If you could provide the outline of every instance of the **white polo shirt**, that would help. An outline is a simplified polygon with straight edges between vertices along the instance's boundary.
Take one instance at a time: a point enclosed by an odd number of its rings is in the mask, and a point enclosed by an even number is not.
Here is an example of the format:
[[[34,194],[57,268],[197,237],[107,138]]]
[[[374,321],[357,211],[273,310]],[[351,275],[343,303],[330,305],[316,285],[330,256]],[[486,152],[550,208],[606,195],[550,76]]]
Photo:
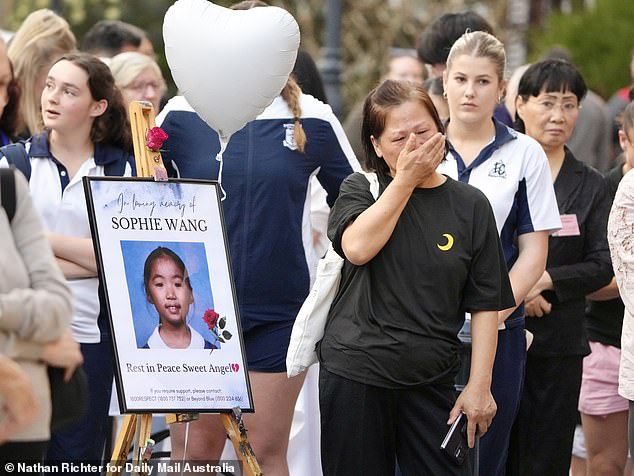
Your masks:
[[[108,157],[100,157],[97,161],[103,164],[98,166],[93,156],[86,160],[72,179],[69,180],[67,171],[63,165],[50,156],[46,134],[39,134],[26,143],[26,149],[30,156],[31,172],[29,183],[34,205],[40,214],[45,230],[80,238],[91,238],[86,201],[82,181],[83,176],[104,176],[104,164],[108,162]],[[67,283],[73,294],[74,313],[71,326],[74,337],[80,343],[100,343],[100,332],[97,322],[100,311],[100,303],[98,294],[99,278],[91,278],[67,280]],[[7,167],[8,163],[5,156],[0,160],[0,167]],[[131,166],[126,163],[125,176],[131,176]]]
[[[553,231],[561,228],[561,221],[547,158],[540,144],[533,139],[512,129],[494,119],[496,135],[467,168],[462,159],[450,144],[447,159],[438,166],[438,172],[476,187],[484,193],[492,206],[508,269],[514,264],[519,253],[516,236],[536,231]],[[518,314],[524,310],[520,309]]]

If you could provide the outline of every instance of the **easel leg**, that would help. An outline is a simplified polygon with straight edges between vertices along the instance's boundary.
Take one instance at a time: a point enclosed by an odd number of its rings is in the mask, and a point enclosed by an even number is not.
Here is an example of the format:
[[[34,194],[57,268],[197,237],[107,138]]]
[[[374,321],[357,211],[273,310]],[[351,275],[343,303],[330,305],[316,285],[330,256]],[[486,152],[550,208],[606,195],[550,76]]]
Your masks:
[[[135,469],[131,474],[131,476],[142,476],[146,474],[145,467],[146,469],[151,453],[153,443],[150,439],[152,419],[152,414],[142,414],[137,419],[137,439],[132,462]]]
[[[236,407],[231,412],[221,413],[220,416],[227,433],[233,444],[236,454],[243,464],[244,472],[244,476],[262,476],[263,474],[257,461],[255,455],[247,438],[247,431],[242,418],[242,414],[240,409]]]
[[[123,424],[116,442],[108,469],[107,476],[119,476],[125,467],[127,457],[136,433],[137,436],[136,444],[132,461],[135,469],[131,474],[140,476],[147,473],[136,469],[142,469],[147,467],[146,463],[149,458],[145,453],[147,448],[151,430],[152,414],[143,414],[141,415],[131,414],[125,416]]]
[[[115,445],[107,474],[107,476],[119,476],[123,467],[132,444],[135,432],[137,419],[138,415],[130,414],[125,416],[124,420]]]

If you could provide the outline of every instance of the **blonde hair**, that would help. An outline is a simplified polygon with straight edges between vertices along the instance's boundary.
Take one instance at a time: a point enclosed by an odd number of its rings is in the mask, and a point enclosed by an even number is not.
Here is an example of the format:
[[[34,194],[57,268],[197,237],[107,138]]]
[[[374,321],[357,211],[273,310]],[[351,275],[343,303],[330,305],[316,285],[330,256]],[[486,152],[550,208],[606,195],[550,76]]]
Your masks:
[[[163,81],[163,75],[157,63],[150,56],[136,52],[124,52],[113,57],[109,63],[110,68],[115,80],[116,86],[120,89],[130,86],[134,82],[138,75],[142,73],[145,69],[150,68],[156,75],[159,80]]]
[[[490,59],[496,67],[499,80],[503,82],[505,75],[506,56],[503,43],[492,35],[483,31],[479,31],[471,32],[467,31],[454,43],[447,58],[447,70],[450,70],[454,59],[462,55],[466,55],[476,57],[482,57]]]
[[[41,113],[41,91],[36,90],[37,82],[43,72],[64,55],[75,50],[76,46],[76,40],[67,22],[61,17],[49,9],[40,9],[28,15],[9,43],[7,53],[14,66],[15,77],[22,91],[20,103],[21,120],[19,126],[20,131],[27,128],[32,135],[43,130],[43,125]]]
[[[294,125],[294,139],[299,151],[303,153],[305,149],[305,145],[307,141],[306,135],[300,120],[301,116],[300,97],[302,93],[301,89],[291,75],[289,78],[281,93],[282,98],[286,101],[293,115]]]

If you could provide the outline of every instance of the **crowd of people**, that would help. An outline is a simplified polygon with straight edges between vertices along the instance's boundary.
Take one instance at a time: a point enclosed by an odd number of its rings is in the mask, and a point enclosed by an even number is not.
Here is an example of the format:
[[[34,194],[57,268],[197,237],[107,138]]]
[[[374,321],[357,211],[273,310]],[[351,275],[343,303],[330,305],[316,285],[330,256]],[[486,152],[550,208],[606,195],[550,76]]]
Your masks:
[[[310,470],[289,470],[287,458],[294,409],[301,389],[318,393],[322,445],[301,450],[320,452],[323,475],[458,475],[478,469],[480,475],[629,475],[632,471],[628,457],[634,426],[627,422],[634,403],[632,231],[634,224],[634,103],[630,87],[616,93],[609,106],[591,91],[566,53],[558,50],[509,74],[504,46],[486,20],[472,12],[442,15],[422,32],[414,49],[391,48],[382,80],[341,124],[330,108],[313,59],[303,50],[282,91],[258,117],[234,134],[224,154],[223,187],[229,197],[222,203],[255,412],[244,416],[251,444],[265,475],[312,474]],[[0,461],[101,461],[111,433],[108,424],[114,362],[107,307],[99,277],[82,183],[83,176],[133,176],[135,171],[128,107],[132,101],[148,101],[157,113],[157,123],[168,135],[162,155],[170,177],[217,180],[220,164],[213,159],[220,150],[219,135],[199,117],[183,95],[166,99],[166,82],[154,56],[154,48],[144,30],[120,21],[98,21],[79,44],[67,21],[48,9],[31,12],[8,42],[0,42],[0,167],[13,166],[15,202],[10,208],[3,181],[0,227],[7,245],[0,257],[0,416]],[[215,348],[186,323],[193,293],[186,266],[173,250],[158,247],[147,259],[143,283],[147,299],[157,310],[160,321],[145,348]],[[315,267],[329,240],[345,263],[318,352],[318,386],[307,386],[304,374],[287,378],[286,355],[295,318],[314,281]],[[196,422],[170,427],[172,459],[220,460],[227,437],[218,414],[202,414]],[[88,384],[87,411],[72,424],[51,429],[52,404],[46,368],[61,367],[68,378],[82,365]],[[463,413],[466,417],[466,444],[478,452],[462,468],[439,448],[448,429]],[[232,5],[235,10],[268,6],[265,2],[249,0]],[[177,298],[179,313],[171,315],[159,303]],[[376,174],[379,190],[375,195],[361,169]]]

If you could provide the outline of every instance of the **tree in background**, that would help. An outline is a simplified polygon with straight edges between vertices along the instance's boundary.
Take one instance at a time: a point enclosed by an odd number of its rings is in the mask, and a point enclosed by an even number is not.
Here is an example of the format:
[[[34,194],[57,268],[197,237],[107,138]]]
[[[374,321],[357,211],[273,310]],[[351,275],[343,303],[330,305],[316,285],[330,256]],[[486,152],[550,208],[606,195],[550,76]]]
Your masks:
[[[582,73],[590,88],[605,98],[607,98],[618,89],[631,83],[629,64],[634,43],[632,28],[634,24],[634,2],[619,0],[596,0],[595,8],[577,9],[574,14],[552,13],[545,23],[544,28],[535,28],[530,32],[531,59],[536,60],[549,49],[558,45],[563,46],[570,51],[573,61]]]
[[[361,99],[378,81],[383,71],[389,47],[413,48],[417,37],[426,24],[441,14],[451,11],[456,12],[471,8],[482,14],[496,29],[503,40],[504,36],[503,26],[506,13],[506,0],[368,0],[359,2],[351,0],[343,0],[341,51],[342,57],[342,94],[345,104],[350,107]],[[171,77],[164,55],[162,32],[163,15],[175,0],[0,0],[0,28],[15,30],[29,13],[39,8],[59,7],[59,13],[67,19],[80,42],[88,29],[100,19],[121,20],[135,24],[147,31],[157,53],[157,59],[167,80],[171,84]],[[301,46],[319,62],[325,19],[325,0],[269,0],[268,3],[285,8],[297,19],[303,37]],[[230,6],[236,0],[213,0],[217,5]],[[172,83],[170,93],[176,92]]]

